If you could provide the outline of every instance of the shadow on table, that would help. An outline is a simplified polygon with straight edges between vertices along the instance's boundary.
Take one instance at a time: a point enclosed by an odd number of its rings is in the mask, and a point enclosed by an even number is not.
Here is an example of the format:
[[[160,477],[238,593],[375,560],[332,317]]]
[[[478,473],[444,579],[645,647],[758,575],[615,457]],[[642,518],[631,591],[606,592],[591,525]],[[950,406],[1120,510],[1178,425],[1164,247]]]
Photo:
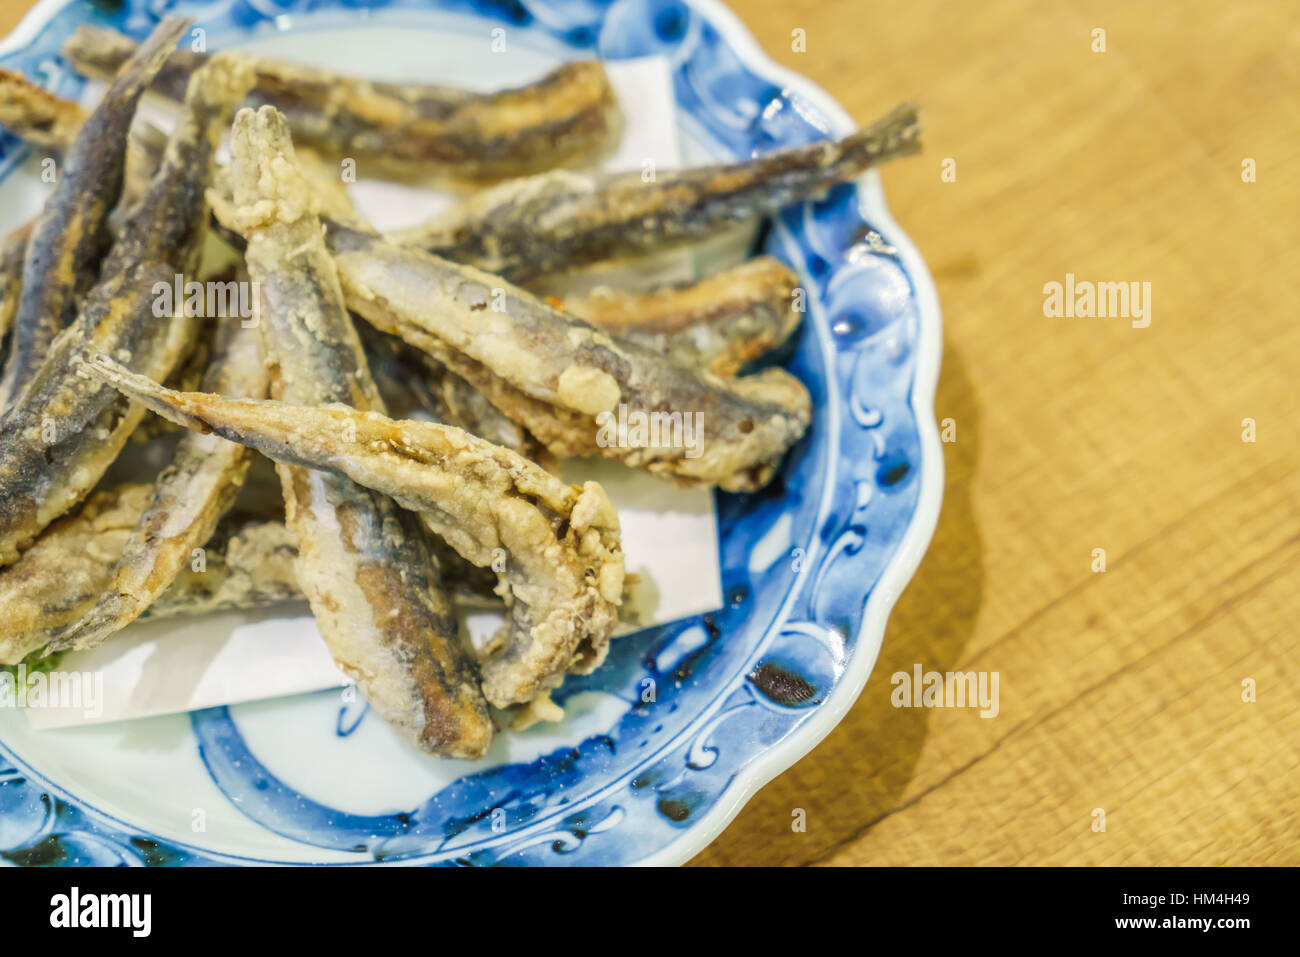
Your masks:
[[[962,655],[982,603],[983,582],[982,545],[971,504],[971,488],[979,453],[979,410],[963,358],[947,340],[936,398],[936,418],[955,420],[955,441],[943,445],[946,473],[944,502],[931,546],[890,616],[880,657],[859,700],[835,730],[808,756],[765,787],[713,844],[694,859],[694,864],[803,864],[825,859],[841,846],[862,835],[893,810],[911,778],[929,727],[930,708],[894,708],[890,678],[897,671],[911,672],[917,663],[926,671],[951,671]],[[796,808],[806,812],[806,832],[798,833],[792,829]]]

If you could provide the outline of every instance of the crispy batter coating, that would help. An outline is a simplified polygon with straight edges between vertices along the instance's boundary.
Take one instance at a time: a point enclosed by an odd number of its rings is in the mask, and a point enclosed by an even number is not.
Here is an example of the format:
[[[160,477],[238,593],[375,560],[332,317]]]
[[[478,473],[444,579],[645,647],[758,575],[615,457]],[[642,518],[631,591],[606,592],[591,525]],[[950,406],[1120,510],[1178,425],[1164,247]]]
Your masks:
[[[600,485],[591,481],[580,487],[567,485],[536,464],[453,427],[428,422],[396,421],[374,412],[363,413],[343,405],[304,407],[269,401],[235,401],[198,393],[177,393],[129,371],[105,355],[87,364],[90,370],[137,401],[183,425],[247,444],[278,462],[328,471],[389,495],[415,512],[462,556],[476,566],[500,568],[501,588],[510,616],[509,627],[483,663],[484,689],[489,701],[501,707],[525,702],[558,683],[573,665],[601,656],[615,625],[622,597],[624,570],[617,515]]]
[[[461,428],[490,442],[510,449],[536,462],[545,454],[538,442],[524,429],[495,407],[479,390],[428,355],[407,345],[398,337],[380,331],[364,322],[358,322],[358,330],[372,360],[372,368],[377,364],[382,366],[391,383],[390,388],[403,394],[436,421]]]
[[[251,99],[254,104],[274,106],[285,114],[295,141],[399,171],[441,172],[459,179],[493,179],[522,175],[595,155],[615,137],[621,122],[613,91],[599,61],[566,62],[532,84],[487,94],[430,85],[374,82],[296,63],[256,58],[257,86]],[[98,79],[110,74],[133,52],[133,42],[111,31],[81,26],[65,45],[64,53],[82,73]],[[178,99],[188,76],[203,63],[204,55],[181,50],[171,57],[155,84],[165,94]]]
[[[457,757],[479,758],[489,746],[493,730],[471,653],[462,642],[421,522],[385,495],[361,486],[342,475],[315,471],[292,462],[278,464],[289,526],[297,537],[300,554],[298,575],[330,651],[381,717],[423,751]],[[239,112],[232,133],[233,223],[247,240],[246,261],[251,278],[261,286],[258,314],[271,368],[271,394],[287,401],[311,404],[342,402],[360,409],[384,409],[356,332],[348,316],[315,212],[310,188],[298,165],[283,117],[270,107]]]
[[[799,279],[787,266],[772,257],[762,256],[697,281],[636,293],[600,286],[584,296],[567,297],[562,309],[619,338],[665,355],[682,365],[702,369],[722,378],[736,376],[743,366],[783,344],[798,326],[802,315],[793,302]]]
[[[11,231],[0,246],[0,340],[3,340],[10,327],[17,308],[21,288],[22,272],[27,243],[30,235],[31,227],[30,223]],[[1,362],[4,355],[0,355]]]
[[[37,147],[60,156],[74,139],[87,118],[84,112],[76,103],[60,98],[27,80],[22,75],[0,68],[0,125]]]
[[[124,176],[126,147],[135,107],[143,92],[190,21],[170,17],[161,22],[150,37],[123,66],[96,107],[72,141],[54,189],[35,224],[28,247],[12,341],[0,381],[0,411],[17,401],[44,359],[55,336],[75,318],[79,301],[93,284],[100,261],[109,244],[108,216],[120,196]],[[67,129],[52,125],[50,130],[66,136]]]
[[[0,634],[0,664],[14,664],[51,641],[88,611],[109,585],[113,565],[154,494],[149,484],[126,484],[95,492],[74,512],[51,525],[17,563],[0,570],[0,614],[5,622]],[[224,530],[206,547],[202,572],[188,565],[148,611],[149,619],[256,607],[300,598],[292,569],[296,550],[283,523],[248,523]]]
[[[555,455],[607,457],[688,484],[716,485],[730,491],[751,490],[766,485],[785,452],[801,437],[811,420],[811,401],[803,384],[782,369],[769,369],[751,376],[724,380],[605,333],[500,278],[415,249],[397,246],[367,232],[328,222],[327,235],[349,307],[383,331],[396,334],[473,384],[509,417],[523,426]],[[618,426],[633,413],[657,424],[656,440],[635,441]]]
[[[196,75],[161,164],[104,263],[103,276],[86,297],[74,323],[58,335],[18,401],[0,417],[0,566],[12,562],[46,525],[80,501],[98,481],[141,419],[116,393],[79,374],[79,363],[92,352],[107,350],[147,374],[165,377],[191,349],[195,326],[177,302],[169,313],[158,294],[195,269],[207,229],[208,211],[204,194],[210,181],[212,161],[231,101],[241,95],[253,77],[237,58],[215,58]],[[25,299],[38,237],[33,234],[23,281]]]
[[[83,649],[96,646],[145,612],[190,562],[193,550],[209,539],[217,524],[235,502],[252,458],[251,452],[238,444],[190,431],[181,437],[169,467],[159,476],[151,501],[121,551],[105,592],[85,616],[51,643],[50,650]],[[238,319],[223,320],[216,333],[210,362],[200,384],[200,391],[260,399],[266,395],[268,378],[258,330],[242,328]]]
[[[0,419],[0,566],[11,564],[49,523],[77,504],[96,484],[141,420],[140,413],[94,381],[76,373],[82,356],[106,349],[129,360],[133,367],[164,377],[182,356],[192,336],[187,318],[154,316],[154,284],[172,282],[171,267],[148,263],[103,281],[86,299],[77,322],[55,340],[50,354],[20,401]]]
[[[749,160],[682,170],[661,171],[648,183],[640,172],[582,174],[563,170],[506,182],[471,196],[462,204],[422,226],[395,233],[392,238],[505,277],[517,283],[591,263],[641,254],[671,244],[701,240],[734,225],[768,215],[856,177],[878,162],[919,151],[919,123],[915,107],[905,103],[875,123],[842,139],[782,149]]]
[[[76,102],[57,97],[19,74],[0,69],[0,125],[52,158],[63,159],[89,116]],[[120,205],[129,206],[139,199],[160,162],[167,140],[167,136],[151,124],[136,116],[130,130],[125,162],[125,180],[122,187]]]

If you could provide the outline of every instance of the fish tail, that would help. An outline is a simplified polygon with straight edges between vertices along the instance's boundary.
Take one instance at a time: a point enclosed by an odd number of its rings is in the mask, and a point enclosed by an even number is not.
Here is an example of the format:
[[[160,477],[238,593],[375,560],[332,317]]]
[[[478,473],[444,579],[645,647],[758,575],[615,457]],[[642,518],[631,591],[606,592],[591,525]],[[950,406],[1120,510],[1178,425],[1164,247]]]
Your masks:
[[[909,101],[901,104],[870,125],[835,143],[839,155],[831,164],[836,180],[848,178],[882,161],[918,153],[921,149],[919,112],[915,104]]]

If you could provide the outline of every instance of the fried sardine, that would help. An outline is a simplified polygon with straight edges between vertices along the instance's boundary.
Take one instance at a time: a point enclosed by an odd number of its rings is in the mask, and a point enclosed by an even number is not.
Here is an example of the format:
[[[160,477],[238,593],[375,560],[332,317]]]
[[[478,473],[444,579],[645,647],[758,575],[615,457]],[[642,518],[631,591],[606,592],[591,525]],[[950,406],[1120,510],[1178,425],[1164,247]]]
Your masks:
[[[193,345],[193,325],[179,302],[170,314],[159,315],[158,288],[171,288],[178,276],[191,275],[197,264],[209,218],[204,193],[210,181],[212,162],[229,108],[245,91],[252,75],[236,58],[214,58],[193,80],[183,113],[169,139],[163,161],[103,263],[103,277],[86,298],[76,320],[52,342],[50,352],[17,402],[0,417],[0,566],[12,562],[46,525],[80,501],[113,461],[141,419],[137,410],[78,371],[81,361],[92,352],[105,351],[122,356],[133,368],[164,378]],[[34,234],[27,259],[29,271],[37,238]]]
[[[701,240],[735,225],[769,215],[856,177],[878,162],[919,151],[919,123],[916,107],[905,103],[877,122],[842,139],[780,149],[749,160],[682,170],[659,171],[650,183],[638,172],[583,174],[563,170],[505,182],[481,192],[423,226],[394,233],[393,240],[421,247],[453,261],[473,265],[517,283],[596,262],[637,255],[672,244]]]
[[[0,612],[5,626],[0,631],[0,664],[13,664],[57,638],[66,627],[80,620],[109,586],[114,564],[154,493],[149,484],[126,484],[94,492],[79,508],[50,526],[16,563],[0,570]],[[301,598],[292,569],[297,550],[284,524],[276,522],[250,522],[222,529],[205,547],[202,572],[188,564],[145,614],[150,619],[250,608]]]
[[[397,335],[474,385],[499,409],[521,425],[557,457],[590,456],[608,457],[685,484],[715,485],[729,491],[753,490],[767,483],[785,452],[802,436],[812,417],[807,389],[790,373],[775,367],[750,376],[724,379],[679,364],[665,355],[621,341],[500,278],[415,249],[398,246],[371,233],[327,222],[327,237],[349,307],[379,329]],[[665,425],[669,435],[639,442],[623,433],[630,414]]]
[[[51,650],[93,647],[141,615],[165,591],[190,560],[193,550],[210,538],[217,524],[235,502],[253,455],[244,447],[215,437],[188,431],[181,437],[169,466],[158,478],[151,501],[121,551],[104,594],[84,618],[51,644]],[[267,373],[258,330],[243,328],[239,320],[225,319],[217,329],[209,364],[199,386],[201,391],[250,398],[264,398],[267,387]]]
[[[623,588],[624,568],[617,515],[600,485],[590,481],[579,487],[566,484],[536,464],[456,428],[435,423],[393,420],[340,405],[312,408],[270,401],[230,400],[199,393],[177,393],[130,372],[107,356],[99,356],[87,367],[137,401],[180,424],[247,444],[280,463],[327,471],[389,495],[421,516],[427,525],[473,565],[498,569],[511,622],[482,663],[487,699],[500,707],[525,702],[558,683],[572,666],[600,660],[615,625]]]
[[[385,494],[362,487],[345,475],[314,470],[281,458],[277,466],[285,498],[287,522],[299,544],[299,578],[325,640],[339,666],[354,679],[376,713],[423,751],[463,758],[482,757],[494,733],[470,651],[463,645],[420,522]],[[240,110],[232,130],[232,184],[237,228],[245,238],[247,270],[261,290],[257,314],[271,364],[271,394],[288,402],[308,404],[345,403],[362,410],[384,408],[346,309],[305,180],[297,166],[285,119],[271,107]]]
[[[386,83],[339,75],[323,69],[260,57],[256,59],[257,83],[252,102],[277,107],[287,118],[295,140],[334,153],[414,172],[435,171],[465,179],[497,179],[545,169],[590,156],[607,146],[620,124],[616,99],[598,60],[565,63],[530,85],[489,93],[420,84]],[[110,31],[82,25],[66,43],[63,51],[79,71],[96,79],[111,75],[136,49],[132,40]],[[189,75],[201,65],[205,55],[182,50],[174,54],[160,73],[156,87],[166,95],[179,99]]]
[[[170,17],[160,23],[148,40],[124,63],[97,106],[73,138],[54,189],[34,224],[27,250],[12,341],[0,381],[0,411],[17,401],[45,358],[54,337],[76,317],[80,299],[93,284],[101,258],[109,246],[108,216],[120,196],[124,177],[126,148],[136,105],[143,92],[190,21]],[[68,136],[69,121],[62,117],[50,123],[50,135]]]

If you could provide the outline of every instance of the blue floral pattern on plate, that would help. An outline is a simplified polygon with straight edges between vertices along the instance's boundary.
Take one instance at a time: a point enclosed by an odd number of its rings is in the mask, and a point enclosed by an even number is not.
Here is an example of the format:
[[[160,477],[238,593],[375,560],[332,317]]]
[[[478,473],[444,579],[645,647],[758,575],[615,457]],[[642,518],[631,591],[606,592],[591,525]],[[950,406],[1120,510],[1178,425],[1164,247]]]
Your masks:
[[[876,657],[889,608],[917,564],[933,529],[942,488],[942,467],[930,408],[939,355],[939,315],[932,285],[918,254],[889,218],[873,175],[785,212],[760,232],[755,250],[779,256],[799,272],[809,299],[808,320],[784,363],[813,391],[816,420],[770,487],[758,493],[717,496],[726,607],[716,613],[651,629],[614,641],[608,662],[594,675],[571,678],[554,697],[561,703],[594,691],[621,703],[608,727],[537,758],[468,773],[413,807],[389,813],[355,813],[310,799],[258,756],[229,708],[192,713],[193,745],[218,789],[257,825],[310,851],[336,852],[329,860],[453,864],[678,863],[708,844],[757,788],[792,763],[829,731],[860,691]],[[561,56],[615,59],[661,53],[670,60],[677,106],[718,155],[744,156],[846,132],[851,122],[820,90],[767,62],[729,11],[709,0],[546,0],[391,0],[222,0],[199,3],[131,0],[118,6],[48,0],[5,46],[0,61],[69,96],[81,85],[57,52],[77,24],[91,22],[140,36],[164,13],[193,13],[218,46],[284,15],[363,16],[362,6],[415,17],[432,10],[508,24],[514,37]],[[0,740],[0,858],[14,864],[213,864],[252,860],[200,845],[167,840],[95,808],[38,774]],[[0,180],[23,158],[25,148],[6,134],[0,138]],[[338,737],[350,735],[366,716],[354,706],[338,712]]]

